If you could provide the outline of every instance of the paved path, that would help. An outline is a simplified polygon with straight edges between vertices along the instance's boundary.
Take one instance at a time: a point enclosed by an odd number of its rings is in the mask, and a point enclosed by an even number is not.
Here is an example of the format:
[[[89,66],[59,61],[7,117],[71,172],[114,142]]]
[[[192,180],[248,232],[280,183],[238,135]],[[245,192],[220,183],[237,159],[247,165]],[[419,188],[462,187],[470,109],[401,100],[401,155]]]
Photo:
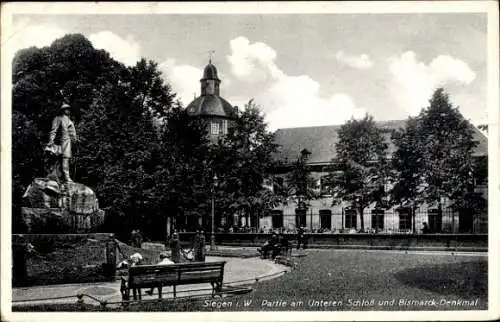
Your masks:
[[[88,294],[109,302],[121,301],[120,286],[119,280],[113,282],[74,284],[67,284],[44,286],[22,287],[12,289],[12,300],[14,305],[23,305],[39,303],[75,303],[77,299],[74,295],[82,293]],[[288,267],[276,264],[269,260],[263,260],[259,258],[251,258],[207,257],[206,261],[226,261],[224,272],[224,284],[228,284],[233,286],[251,283],[255,279],[263,280],[278,277],[280,272],[289,271]],[[198,285],[185,285],[177,287],[178,296],[209,294],[210,291],[205,290],[199,291],[201,289],[206,289],[209,285],[200,284]],[[164,298],[173,297],[172,293],[172,288],[163,288]],[[66,298],[37,301],[37,299],[61,297],[72,296],[71,298]],[[153,296],[143,295],[143,299],[159,297],[156,289]],[[98,304],[99,303],[88,298],[84,298],[85,302]],[[250,280],[243,283],[242,280]]]

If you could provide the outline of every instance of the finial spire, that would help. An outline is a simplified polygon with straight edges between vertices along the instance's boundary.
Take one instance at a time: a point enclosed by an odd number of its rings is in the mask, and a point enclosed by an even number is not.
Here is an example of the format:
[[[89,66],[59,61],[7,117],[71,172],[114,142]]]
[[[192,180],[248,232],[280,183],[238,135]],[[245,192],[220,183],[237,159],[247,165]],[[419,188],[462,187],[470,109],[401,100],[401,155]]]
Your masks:
[[[212,58],[215,53],[215,51],[213,50],[211,50],[207,53],[209,53],[209,64],[213,63],[212,62]]]

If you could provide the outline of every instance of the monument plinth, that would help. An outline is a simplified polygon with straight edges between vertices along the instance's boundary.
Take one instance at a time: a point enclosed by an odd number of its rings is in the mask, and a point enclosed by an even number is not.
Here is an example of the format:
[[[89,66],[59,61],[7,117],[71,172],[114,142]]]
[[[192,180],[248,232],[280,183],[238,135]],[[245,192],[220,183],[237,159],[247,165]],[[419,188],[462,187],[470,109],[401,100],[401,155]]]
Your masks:
[[[22,216],[29,233],[66,233],[91,232],[103,223],[105,214],[103,210],[99,209],[98,200],[94,191],[87,186],[73,181],[70,177],[69,161],[72,156],[72,143],[78,140],[73,122],[69,118],[69,105],[65,104],[61,107],[61,115],[56,116],[53,122],[48,145],[44,148],[44,159],[46,178],[35,178],[24,194],[23,199]],[[56,140],[59,144],[54,144]]]

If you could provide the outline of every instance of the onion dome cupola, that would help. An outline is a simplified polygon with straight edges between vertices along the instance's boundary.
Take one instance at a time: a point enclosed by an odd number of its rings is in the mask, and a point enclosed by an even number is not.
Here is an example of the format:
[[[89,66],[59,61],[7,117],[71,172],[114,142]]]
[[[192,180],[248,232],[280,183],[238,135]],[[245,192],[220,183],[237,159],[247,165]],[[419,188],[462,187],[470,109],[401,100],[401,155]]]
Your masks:
[[[221,81],[218,77],[217,69],[212,63],[210,59],[209,62],[204,69],[203,75],[200,80],[201,90],[201,95],[193,100],[187,107],[187,111],[189,115],[194,116],[201,117],[209,121],[209,131],[211,139],[216,139],[221,135],[226,134],[230,125],[231,127],[231,121],[236,117],[236,107],[233,107],[230,103],[220,96],[220,85]]]

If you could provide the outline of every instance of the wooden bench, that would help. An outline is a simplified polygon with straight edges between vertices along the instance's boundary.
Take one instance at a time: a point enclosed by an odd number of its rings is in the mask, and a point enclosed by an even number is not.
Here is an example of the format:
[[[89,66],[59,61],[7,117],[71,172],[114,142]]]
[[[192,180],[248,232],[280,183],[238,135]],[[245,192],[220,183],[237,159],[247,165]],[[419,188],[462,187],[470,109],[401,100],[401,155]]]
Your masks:
[[[173,291],[174,299],[176,296],[176,285],[198,284],[209,283],[212,287],[212,297],[221,292],[222,288],[225,261],[218,262],[201,262],[187,263],[168,265],[141,265],[130,267],[128,277],[122,277],[121,282],[121,287],[122,299],[127,302],[130,298],[130,290],[133,290],[133,298],[137,301],[137,290],[139,299],[142,299],[141,288],[158,288],[159,298],[162,299],[162,286],[173,286]]]

